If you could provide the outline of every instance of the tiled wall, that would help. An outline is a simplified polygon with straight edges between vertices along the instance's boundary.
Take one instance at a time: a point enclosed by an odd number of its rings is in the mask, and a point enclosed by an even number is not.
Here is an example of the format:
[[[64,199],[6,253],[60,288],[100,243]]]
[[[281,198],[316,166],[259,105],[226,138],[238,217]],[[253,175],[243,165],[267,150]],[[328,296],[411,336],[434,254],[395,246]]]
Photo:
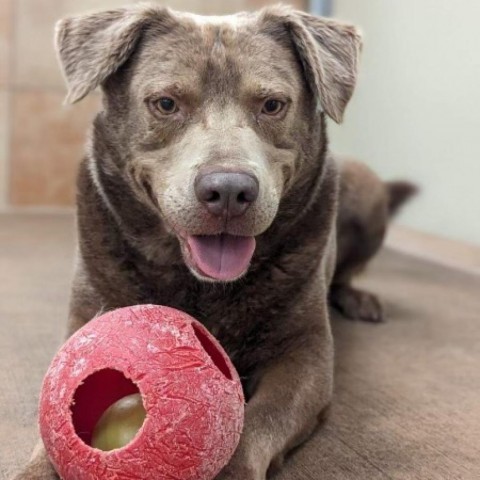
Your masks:
[[[58,207],[73,205],[75,172],[82,153],[86,130],[98,106],[99,94],[92,95],[73,107],[62,106],[65,90],[53,48],[53,25],[58,18],[69,14],[96,9],[108,8],[125,5],[126,0],[0,0],[0,210],[25,206]],[[271,3],[277,3],[277,0],[167,0],[160,3],[180,9],[207,14],[223,14],[248,9],[252,9]],[[306,2],[302,0],[291,0],[287,2],[302,9]]]

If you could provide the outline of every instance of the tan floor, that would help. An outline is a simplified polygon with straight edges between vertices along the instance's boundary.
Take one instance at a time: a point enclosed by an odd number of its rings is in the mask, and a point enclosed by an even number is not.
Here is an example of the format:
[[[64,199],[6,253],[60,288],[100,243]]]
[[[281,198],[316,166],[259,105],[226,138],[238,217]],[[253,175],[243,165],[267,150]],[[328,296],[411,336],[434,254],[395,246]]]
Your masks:
[[[410,479],[429,480],[480,479],[480,277],[426,262],[391,251],[384,251],[361,283],[382,296],[391,320],[383,325],[371,325],[334,319],[337,355],[335,399],[331,417],[323,428],[289,460],[284,471],[276,480],[341,480]],[[23,216],[0,216],[0,365],[0,478],[7,478],[28,458],[36,430],[36,402],[41,379],[54,352],[61,340],[66,313],[74,245],[73,221],[70,216]]]

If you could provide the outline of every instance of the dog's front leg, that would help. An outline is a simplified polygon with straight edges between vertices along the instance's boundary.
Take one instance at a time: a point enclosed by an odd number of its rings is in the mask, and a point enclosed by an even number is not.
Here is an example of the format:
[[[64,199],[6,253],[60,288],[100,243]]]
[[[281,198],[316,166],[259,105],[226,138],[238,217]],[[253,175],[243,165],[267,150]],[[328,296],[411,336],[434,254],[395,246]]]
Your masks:
[[[102,304],[100,300],[96,298],[96,294],[86,281],[82,271],[80,267],[76,272],[73,285],[73,293],[71,303],[69,320],[67,324],[66,334],[65,338],[69,338],[72,334],[80,328],[89,320],[94,317],[97,312],[101,310]],[[47,455],[42,440],[38,440],[30,460],[23,470],[14,477],[13,480],[58,480],[58,476]]]
[[[48,458],[42,441],[39,440],[34,450],[31,458],[28,464],[21,473],[15,476],[13,480],[58,480],[59,478]]]
[[[58,480],[59,478],[46,453],[42,440],[38,440],[31,457],[28,463],[21,472],[14,477],[13,480]],[[71,314],[67,327],[67,333],[66,338],[70,337],[73,333],[86,323],[87,316],[80,314]]]
[[[270,467],[277,467],[281,464],[286,453],[304,441],[314,430],[322,413],[329,404],[332,392],[333,358],[332,340],[329,327],[326,322],[323,332],[305,332],[297,348],[278,358],[263,370],[254,394],[247,405],[244,431],[238,448],[230,463],[216,480],[265,480]]]

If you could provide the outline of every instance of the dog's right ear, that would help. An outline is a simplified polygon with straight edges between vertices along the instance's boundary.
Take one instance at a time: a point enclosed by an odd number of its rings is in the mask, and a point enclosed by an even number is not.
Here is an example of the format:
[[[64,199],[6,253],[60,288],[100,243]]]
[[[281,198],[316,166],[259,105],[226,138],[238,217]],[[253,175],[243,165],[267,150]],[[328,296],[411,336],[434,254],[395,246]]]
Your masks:
[[[296,51],[297,56],[301,63],[306,80],[318,104],[335,122],[340,123],[347,105],[353,93],[357,78],[358,62],[362,44],[362,39],[358,30],[352,25],[294,10],[289,7],[278,5],[265,8],[261,13],[262,29],[278,38],[288,36]]]
[[[132,53],[140,38],[143,30],[152,22],[158,23],[161,28],[167,30],[170,22],[173,18],[167,9],[153,6],[139,6],[130,7],[67,18],[59,21],[56,26],[55,45],[62,68],[68,87],[67,103],[74,103],[80,100],[102,83],[124,63]]]

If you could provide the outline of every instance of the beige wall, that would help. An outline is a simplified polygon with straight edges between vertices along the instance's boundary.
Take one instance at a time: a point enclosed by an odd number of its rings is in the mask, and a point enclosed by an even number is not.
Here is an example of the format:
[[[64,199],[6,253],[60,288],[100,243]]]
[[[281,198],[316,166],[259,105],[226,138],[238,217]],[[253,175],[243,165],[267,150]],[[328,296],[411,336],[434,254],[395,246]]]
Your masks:
[[[333,127],[332,144],[337,151],[355,155],[365,160],[386,177],[404,176],[415,180],[421,185],[422,193],[404,212],[399,220],[404,224],[427,232],[480,244],[480,0],[452,0],[336,0],[334,15],[362,26],[365,42],[359,85],[342,127]]]
[[[127,0],[0,0],[0,209],[23,207],[56,207],[68,206],[73,203],[75,171],[83,150],[85,132],[98,106],[98,95],[93,95],[74,107],[62,107],[65,90],[53,49],[53,26],[55,21],[62,16],[94,9],[107,8],[126,5]],[[225,14],[241,10],[257,8],[278,1],[258,0],[167,0],[160,3],[176,8],[207,14]],[[288,1],[301,9],[306,3],[302,0]]]

